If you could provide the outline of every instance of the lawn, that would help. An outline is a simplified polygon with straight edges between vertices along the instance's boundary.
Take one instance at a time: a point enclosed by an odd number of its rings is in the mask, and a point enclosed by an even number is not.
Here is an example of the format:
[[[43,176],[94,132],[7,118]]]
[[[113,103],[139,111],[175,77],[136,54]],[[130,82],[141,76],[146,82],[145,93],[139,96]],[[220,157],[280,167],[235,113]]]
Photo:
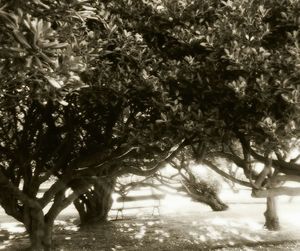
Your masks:
[[[115,211],[112,211],[109,222],[81,228],[77,224],[77,214],[73,207],[65,209],[56,222],[54,238],[54,244],[55,250],[147,250],[228,250],[300,250],[300,224],[298,220],[300,205],[300,201],[295,199],[290,203],[287,198],[280,198],[279,203],[279,211],[282,227],[279,232],[270,232],[264,229],[263,224],[264,220],[263,215],[265,208],[262,200],[247,199],[242,192],[237,200],[237,196],[224,199],[229,202],[230,209],[224,212],[213,212],[206,206],[192,202],[187,199],[167,197],[162,203],[160,215],[152,215],[151,207],[140,211],[129,210],[124,212],[124,218],[115,221]],[[21,226],[12,219],[0,213],[0,222],[1,230],[0,234],[1,248],[5,250],[20,250],[29,245],[28,241]]]

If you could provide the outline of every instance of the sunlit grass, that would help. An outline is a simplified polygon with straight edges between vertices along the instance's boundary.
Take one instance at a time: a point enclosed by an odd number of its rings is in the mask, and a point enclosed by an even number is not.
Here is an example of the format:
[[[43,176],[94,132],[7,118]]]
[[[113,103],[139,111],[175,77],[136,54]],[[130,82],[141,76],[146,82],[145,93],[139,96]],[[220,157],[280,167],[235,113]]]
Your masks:
[[[55,221],[56,227],[54,238],[64,247],[73,247],[75,242],[76,248],[83,247],[83,242],[92,247],[102,247],[94,250],[130,250],[125,248],[131,247],[135,250],[144,250],[147,246],[155,247],[151,250],[156,250],[156,247],[166,247],[158,250],[191,250],[189,249],[172,249],[174,241],[185,247],[197,247],[198,244],[202,247],[235,247],[246,243],[267,242],[278,241],[288,239],[300,239],[300,223],[297,219],[297,213],[300,206],[299,199],[295,198],[292,203],[288,203],[288,198],[283,197],[279,199],[280,218],[282,221],[283,229],[278,232],[268,232],[264,227],[264,219],[263,214],[266,205],[261,203],[255,204],[256,200],[244,196],[249,191],[245,191],[238,194],[233,194],[227,193],[226,198],[242,199],[253,202],[253,204],[234,203],[226,212],[214,212],[208,207],[202,204],[194,202],[187,198],[180,196],[168,195],[160,203],[160,215],[151,215],[152,211],[151,207],[143,212],[129,214],[130,209],[124,213],[124,219],[110,222],[105,227],[101,226],[87,230],[83,230],[73,223],[77,213],[74,207],[68,209]],[[25,230],[19,223],[0,223],[0,229],[6,230],[10,233],[10,237],[23,235],[17,235]],[[12,239],[4,235],[3,242],[0,241],[0,250],[7,250],[13,242],[18,241],[15,237]],[[156,205],[157,202],[147,201],[148,204]],[[83,250],[93,250],[83,248]]]
[[[135,234],[135,238],[137,239],[141,239],[145,236],[146,230],[146,225],[145,227],[144,225],[140,227],[139,232]]]
[[[5,230],[11,233],[21,233],[25,232],[25,228],[21,225],[18,223],[11,222],[7,223],[2,223],[0,224],[0,228],[1,230]]]
[[[188,198],[186,198],[181,196],[171,195],[167,195],[163,201],[162,200],[161,207],[162,209],[168,212],[176,212],[184,210],[190,203],[192,201]]]
[[[3,250],[8,249],[6,248],[10,245],[9,241],[4,241],[0,246],[0,250]]]

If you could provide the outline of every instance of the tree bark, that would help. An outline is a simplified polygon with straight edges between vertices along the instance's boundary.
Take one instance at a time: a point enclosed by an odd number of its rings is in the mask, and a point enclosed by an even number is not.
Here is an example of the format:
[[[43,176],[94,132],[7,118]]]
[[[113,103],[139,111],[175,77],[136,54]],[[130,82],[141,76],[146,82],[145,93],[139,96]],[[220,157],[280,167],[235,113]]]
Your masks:
[[[300,194],[300,188],[298,187],[287,187],[281,186],[283,187],[278,187],[265,189],[263,190],[253,189],[252,192],[252,197],[259,198],[271,197],[283,195],[294,196],[299,196]]]
[[[192,182],[190,183],[186,181],[182,184],[184,184],[184,186],[182,190],[188,193],[191,198],[195,201],[206,204],[207,205],[214,211],[224,211],[228,209],[228,205],[227,205],[223,202],[221,200],[218,195],[216,190],[207,183],[202,181],[197,183]]]
[[[275,231],[279,230],[280,228],[279,219],[277,213],[276,197],[267,197],[267,207],[265,213],[264,211],[265,221],[265,226],[268,230]]]
[[[31,244],[30,250],[39,251],[46,251],[51,250],[52,242],[52,234],[53,222],[48,222],[46,221],[43,213],[42,210],[38,210],[37,208],[26,208],[24,211],[24,224],[27,231],[28,232]]]
[[[80,196],[74,201],[74,205],[78,212],[80,217],[81,224],[84,225],[89,224],[106,221],[113,202],[112,198],[112,194],[114,190],[115,182],[115,178],[110,178],[112,179],[100,180],[96,181],[91,189],[86,193]]]
[[[52,226],[50,226],[47,224],[48,225],[44,225],[44,227],[38,227],[30,230],[29,235],[31,243],[31,245],[30,250],[37,251],[50,251],[52,246]]]
[[[224,211],[228,209],[228,205],[227,205],[223,202],[221,200],[216,194],[206,194],[202,195],[196,194],[198,195],[191,195],[192,199],[198,202],[203,203],[207,205],[214,211]]]

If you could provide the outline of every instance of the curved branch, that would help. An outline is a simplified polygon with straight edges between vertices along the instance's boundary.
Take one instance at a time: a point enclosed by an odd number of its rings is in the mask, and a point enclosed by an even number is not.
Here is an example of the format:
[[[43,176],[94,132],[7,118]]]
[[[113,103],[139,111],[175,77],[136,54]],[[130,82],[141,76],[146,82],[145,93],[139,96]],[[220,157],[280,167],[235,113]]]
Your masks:
[[[220,175],[227,179],[239,184],[243,186],[249,187],[253,188],[252,187],[250,183],[236,178],[228,174],[220,169],[215,165],[211,162],[207,160],[203,160],[203,163],[211,169]]]
[[[273,167],[277,169],[279,169],[279,171],[288,175],[299,175],[300,177],[300,164],[298,164],[290,162],[275,160],[273,158],[272,163]],[[265,163],[269,160],[265,157],[259,154],[251,148],[250,151],[251,155],[257,160],[260,162]]]
[[[284,173],[288,175],[299,175],[300,177],[300,164],[295,163],[291,162],[287,162],[283,160],[277,160],[273,159],[272,162],[272,166],[280,172]],[[262,163],[267,163],[268,159],[268,158],[257,153],[253,148],[249,147],[248,149],[252,157],[258,161]],[[238,134],[239,138],[242,145],[242,146],[246,145],[247,147],[247,142],[243,135],[242,135]]]
[[[140,176],[147,176],[155,173],[156,172],[165,165],[176,156],[176,154],[186,146],[186,140],[182,140],[179,144],[176,145],[171,148],[166,156],[159,160],[158,161],[158,162],[149,168],[143,169],[135,167],[128,168],[124,170],[118,171],[120,172],[115,175],[120,175],[129,173],[134,174]]]
[[[275,184],[277,183],[289,181],[296,182],[300,182],[300,176],[294,175],[277,175],[279,176],[275,176],[271,178],[271,183],[275,183]]]
[[[252,180],[257,178],[259,174],[253,170],[251,168],[249,171],[246,161],[238,156],[231,153],[229,153],[221,151],[215,151],[217,152],[212,152],[208,155],[216,156],[219,157],[224,158],[232,162],[237,166],[241,168],[242,168],[244,173],[247,178]]]
[[[277,188],[272,188],[264,190],[252,190],[252,197],[259,198],[271,197],[283,195],[294,196],[300,196],[300,188],[288,187],[281,187]]]
[[[41,206],[38,201],[35,200],[31,198],[24,193],[11,183],[2,172],[1,170],[0,172],[0,189],[3,189],[3,191],[8,190],[10,195],[13,196],[14,196],[25,205],[31,208],[34,208],[41,209]]]

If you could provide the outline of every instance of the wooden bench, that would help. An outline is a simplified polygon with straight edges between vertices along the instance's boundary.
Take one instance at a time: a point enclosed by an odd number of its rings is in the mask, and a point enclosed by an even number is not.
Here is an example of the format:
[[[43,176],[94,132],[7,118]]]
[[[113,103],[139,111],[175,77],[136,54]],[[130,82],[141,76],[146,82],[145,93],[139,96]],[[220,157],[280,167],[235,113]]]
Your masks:
[[[152,213],[152,217],[154,214],[156,209],[158,213],[159,216],[160,214],[160,200],[164,198],[166,196],[162,194],[152,194],[150,195],[146,195],[122,196],[117,198],[116,202],[120,202],[122,203],[122,207],[114,208],[111,210],[117,210],[116,218],[115,218],[117,221],[119,214],[119,212],[123,219],[124,218],[123,211],[124,210],[133,209],[152,208],[153,208]],[[135,206],[125,207],[125,203],[130,202],[145,201],[147,200],[153,200],[158,202],[158,206],[157,204],[153,205],[147,205]]]

